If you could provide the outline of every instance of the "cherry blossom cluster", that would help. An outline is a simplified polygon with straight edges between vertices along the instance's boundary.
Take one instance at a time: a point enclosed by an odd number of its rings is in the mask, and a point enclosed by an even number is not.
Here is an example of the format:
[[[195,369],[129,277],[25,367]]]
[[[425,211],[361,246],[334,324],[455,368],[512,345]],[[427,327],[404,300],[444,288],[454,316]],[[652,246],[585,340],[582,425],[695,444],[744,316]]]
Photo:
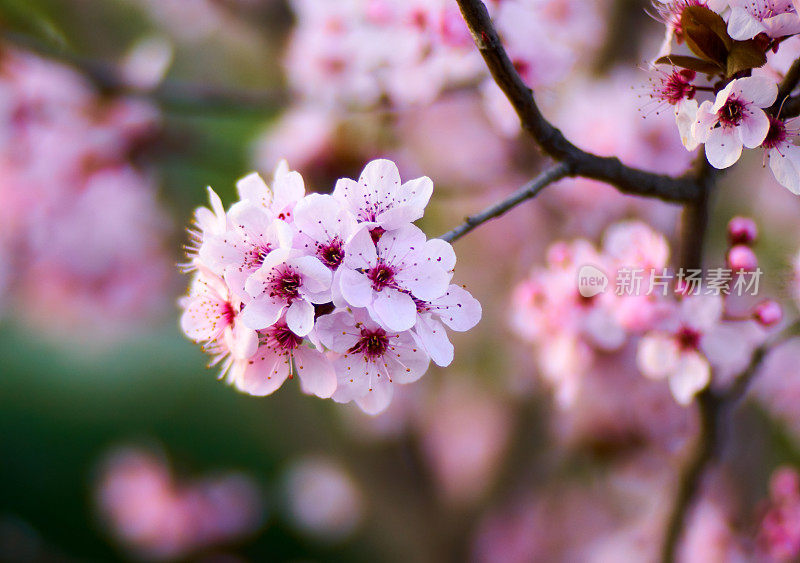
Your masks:
[[[589,240],[580,239],[569,243],[557,242],[548,249],[546,267],[537,269],[514,290],[512,324],[520,336],[534,344],[541,376],[555,387],[557,401],[563,407],[570,407],[579,393],[586,374],[594,368],[598,354],[621,353],[632,342],[636,348],[636,363],[642,374],[651,379],[667,381],[671,392],[679,404],[688,405],[696,394],[710,384],[712,366],[730,359],[729,346],[716,346],[730,324],[749,323],[768,328],[782,321],[782,311],[777,302],[767,299],[747,306],[741,311],[728,306],[731,292],[688,282],[690,276],[680,270],[673,275],[668,267],[669,246],[665,238],[643,223],[625,222],[613,225],[606,232],[599,250]],[[727,257],[727,265],[733,276],[743,277],[758,266],[751,247],[756,238],[756,225],[749,219],[737,217],[729,225],[730,248]],[[650,272],[653,280],[668,280],[659,291],[648,290],[646,281],[637,292],[618,282],[634,269]],[[587,294],[580,280],[587,275],[607,279]],[[616,280],[616,288],[608,280]]]
[[[282,161],[276,170],[271,188],[255,172],[236,183],[240,199],[226,211],[217,195],[209,189],[213,209],[198,208],[188,268],[195,272],[188,296],[183,301],[182,327],[187,336],[203,344],[236,388],[254,395],[267,395],[278,389],[288,377],[298,376],[303,391],[340,402],[354,401],[369,414],[383,411],[391,401],[394,385],[414,382],[425,373],[431,360],[442,367],[451,364],[454,352],[444,327],[465,332],[480,320],[481,306],[463,287],[451,284],[456,258],[451,245],[439,239],[429,239],[413,222],[421,218],[434,188],[427,176],[401,182],[397,166],[389,160],[375,160],[367,164],[357,181],[345,177],[337,181],[332,194],[306,193],[303,178]]]
[[[297,104],[286,117],[311,121],[318,127],[349,111],[381,107],[404,108],[429,104],[448,90],[471,88],[481,96],[486,112],[500,131],[517,135],[519,129],[512,108],[493,81],[474,46],[473,40],[455,2],[447,0],[346,0],[338,2],[323,0],[294,0],[290,3],[297,20],[284,59],[288,82],[297,95]],[[551,87],[565,79],[578,62],[582,51],[597,45],[602,38],[602,3],[573,0],[505,0],[486,2],[516,68],[531,87]]]
[[[159,114],[153,106],[141,100],[102,96],[74,70],[3,45],[0,63],[0,202],[0,289],[5,285],[1,300],[25,305],[14,312],[49,329],[69,326],[71,335],[79,328],[118,327],[123,330],[138,318],[153,314],[164,303],[170,264],[162,240],[168,231],[168,222],[156,199],[156,182],[151,172],[133,164],[138,153],[158,131]]]
[[[659,105],[672,106],[682,142],[690,152],[702,144],[709,164],[721,170],[738,162],[744,148],[761,148],[777,181],[795,194],[800,194],[800,149],[794,144],[800,128],[796,119],[783,119],[773,108],[782,104],[785,100],[778,100],[778,86],[788,69],[785,65],[786,55],[794,59],[799,55],[797,42],[790,40],[800,32],[800,17],[794,3],[788,0],[656,0],[656,6],[666,25],[666,36],[655,64],[656,76],[652,81],[651,98]]]
[[[139,558],[150,560],[171,560],[182,559],[201,550],[243,537],[257,530],[262,523],[263,509],[259,487],[249,476],[234,472],[183,482],[177,480],[163,456],[141,448],[128,447],[112,452],[102,466],[96,490],[96,504],[103,523],[119,540]]]

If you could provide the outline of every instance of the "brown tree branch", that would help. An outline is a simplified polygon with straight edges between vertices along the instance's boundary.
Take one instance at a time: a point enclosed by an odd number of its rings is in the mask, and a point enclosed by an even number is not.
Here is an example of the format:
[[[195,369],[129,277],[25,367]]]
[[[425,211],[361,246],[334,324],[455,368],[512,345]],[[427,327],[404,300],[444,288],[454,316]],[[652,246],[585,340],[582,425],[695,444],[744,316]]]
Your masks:
[[[774,104],[765,111],[774,116],[779,116],[783,118],[790,118],[800,115],[800,95],[791,96],[791,94],[800,82],[800,59],[795,60],[779,85],[778,91],[778,95]]]
[[[467,217],[462,224],[439,237],[445,241],[452,242],[460,238],[478,226],[492,219],[500,216],[525,201],[534,197],[543,189],[549,185],[567,176],[569,169],[565,164],[559,163],[541,173],[540,175],[528,182],[508,197],[477,214]]]
[[[623,165],[617,157],[601,157],[580,149],[572,143],[542,115],[534,99],[532,90],[524,83],[514,67],[501,42],[485,6],[480,0],[457,0],[463,16],[494,80],[508,98],[519,117],[523,128],[530,133],[544,152],[555,160],[568,165],[571,176],[580,176],[607,182],[623,193],[661,199],[666,201],[682,203],[695,200],[700,192],[697,182],[692,176],[676,177],[649,172]]]
[[[698,413],[700,420],[700,427],[696,442],[690,458],[680,474],[673,507],[667,521],[660,560],[664,563],[673,563],[676,559],[677,550],[684,527],[684,522],[701,482],[706,466],[714,457],[719,430],[718,413],[720,409],[719,399],[713,394],[709,387],[697,395]]]

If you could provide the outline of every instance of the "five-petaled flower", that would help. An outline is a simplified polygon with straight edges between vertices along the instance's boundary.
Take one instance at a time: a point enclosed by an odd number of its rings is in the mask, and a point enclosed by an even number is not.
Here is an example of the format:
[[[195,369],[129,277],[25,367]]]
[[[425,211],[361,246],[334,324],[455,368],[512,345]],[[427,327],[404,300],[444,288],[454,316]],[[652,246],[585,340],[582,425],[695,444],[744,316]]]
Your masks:
[[[770,125],[767,115],[762,108],[767,108],[773,104],[777,96],[777,86],[774,82],[762,77],[748,77],[731,81],[724,89],[717,93],[715,101],[705,101],[699,105],[696,120],[692,127],[693,136],[699,143],[705,143],[705,152],[710,164],[719,169],[727,168],[735,163],[741,155],[743,146],[750,148],[758,147],[766,138]]]

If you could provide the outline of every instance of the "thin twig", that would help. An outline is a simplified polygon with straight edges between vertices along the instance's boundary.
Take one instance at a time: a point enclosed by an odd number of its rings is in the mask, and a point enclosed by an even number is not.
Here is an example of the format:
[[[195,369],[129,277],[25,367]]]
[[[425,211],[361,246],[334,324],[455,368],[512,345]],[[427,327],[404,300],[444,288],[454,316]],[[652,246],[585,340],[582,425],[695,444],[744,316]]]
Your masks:
[[[541,173],[540,175],[526,183],[511,195],[499,202],[492,205],[480,213],[467,217],[462,224],[439,237],[445,241],[452,242],[460,238],[478,226],[492,219],[499,217],[525,201],[534,197],[543,189],[549,185],[569,175],[569,167],[563,163],[559,163]]]
[[[667,201],[681,203],[694,200],[698,197],[699,189],[696,181],[691,175],[676,177],[649,172],[623,165],[617,157],[601,157],[581,150],[572,143],[542,115],[534,99],[532,91],[519,76],[501,42],[485,6],[480,0],[457,0],[464,18],[469,27],[478,48],[494,79],[511,103],[519,117],[523,128],[530,133],[544,152],[555,160],[569,164],[571,175],[581,176],[607,182],[624,193],[657,198]]]

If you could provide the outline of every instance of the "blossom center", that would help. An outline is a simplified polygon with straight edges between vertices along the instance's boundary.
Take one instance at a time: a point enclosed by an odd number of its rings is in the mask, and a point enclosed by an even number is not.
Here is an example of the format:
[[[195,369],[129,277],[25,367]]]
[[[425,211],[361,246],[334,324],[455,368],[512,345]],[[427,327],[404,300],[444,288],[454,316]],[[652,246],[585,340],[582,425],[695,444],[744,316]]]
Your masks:
[[[236,314],[236,312],[233,306],[229,301],[225,301],[222,306],[221,311],[221,317],[227,326],[232,325]]]
[[[381,291],[383,288],[393,286],[395,282],[395,271],[391,266],[380,260],[376,266],[368,271],[367,276],[371,282],[372,286],[375,291]]]
[[[785,142],[788,136],[785,123],[781,120],[772,116],[768,116],[770,124],[767,135],[762,144],[763,148],[767,149],[767,150],[775,148]]]
[[[328,243],[319,247],[318,254],[322,262],[330,269],[334,270],[342,263],[344,256],[344,251],[342,242],[339,237],[336,237]]]
[[[687,326],[683,326],[679,330],[676,336],[679,348],[683,351],[698,351],[701,338],[701,334],[696,330]]]
[[[666,102],[672,105],[677,105],[682,99],[692,99],[696,92],[695,87],[689,83],[696,77],[696,72],[689,70],[676,70],[662,80],[661,88],[657,92],[657,96]]]
[[[270,244],[263,244],[265,245],[254,246],[247,252],[245,254],[245,258],[244,262],[248,269],[255,270],[259,268],[263,264],[264,260],[271,250]]]
[[[303,338],[298,336],[284,323],[280,323],[272,326],[267,330],[266,339],[266,344],[274,349],[284,352],[289,352],[298,348],[303,343]]]
[[[302,281],[300,274],[289,268],[275,276],[270,286],[270,296],[279,298],[282,300],[290,303],[299,296],[299,291]]]
[[[724,127],[733,127],[737,126],[742,122],[746,108],[745,104],[742,101],[735,98],[729,98],[719,111],[717,115],[719,123]]]
[[[356,344],[348,350],[348,353],[360,353],[369,359],[374,359],[384,355],[389,346],[389,339],[385,331],[380,327],[375,329],[362,329],[360,338]]]

